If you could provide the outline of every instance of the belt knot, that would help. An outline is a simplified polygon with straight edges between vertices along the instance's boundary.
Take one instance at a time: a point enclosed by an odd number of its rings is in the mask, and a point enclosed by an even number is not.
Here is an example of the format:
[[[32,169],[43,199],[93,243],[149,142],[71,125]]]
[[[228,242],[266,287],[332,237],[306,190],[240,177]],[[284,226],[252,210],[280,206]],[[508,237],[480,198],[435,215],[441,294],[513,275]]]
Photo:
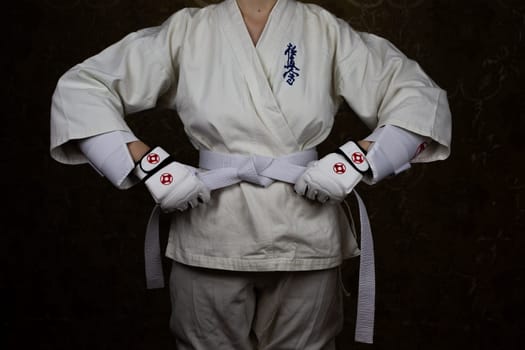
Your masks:
[[[264,187],[266,187],[276,181],[266,176],[262,175],[263,171],[271,165],[273,158],[254,155],[247,157],[239,164],[239,166],[237,169],[237,175],[240,180],[252,183]]]

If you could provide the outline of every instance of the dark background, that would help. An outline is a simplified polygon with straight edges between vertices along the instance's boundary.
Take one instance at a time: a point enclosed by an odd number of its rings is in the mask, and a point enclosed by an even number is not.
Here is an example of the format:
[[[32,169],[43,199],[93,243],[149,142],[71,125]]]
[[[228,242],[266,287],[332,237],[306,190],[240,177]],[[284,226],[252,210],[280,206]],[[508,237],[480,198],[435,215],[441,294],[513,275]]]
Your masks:
[[[525,324],[524,241],[525,210],[523,157],[525,130],[525,2],[521,0],[332,0],[315,1],[348,21],[358,30],[370,31],[388,38],[410,57],[416,59],[428,73],[448,94],[453,117],[452,156],[445,161],[415,166],[408,172],[373,187],[358,185],[370,212],[376,247],[377,291],[376,340],[374,345],[353,344],[357,260],[347,262],[343,268],[345,285],[354,292],[346,301],[346,326],[338,341],[340,349],[523,349]],[[135,30],[158,24],[181,7],[203,5],[204,1],[132,0],[24,0],[3,5],[2,82],[4,111],[1,125],[3,205],[0,250],[0,349],[175,349],[167,326],[170,308],[167,290],[145,290],[143,268],[143,232],[153,203],[143,186],[119,192],[87,166],[65,166],[49,158],[49,112],[52,93],[59,76],[72,66]],[[128,117],[136,134],[149,142],[162,145],[182,161],[193,164],[196,154],[187,142],[175,113],[155,110]],[[342,107],[332,136],[320,149],[323,153],[350,137],[363,137],[367,133],[346,106]]]

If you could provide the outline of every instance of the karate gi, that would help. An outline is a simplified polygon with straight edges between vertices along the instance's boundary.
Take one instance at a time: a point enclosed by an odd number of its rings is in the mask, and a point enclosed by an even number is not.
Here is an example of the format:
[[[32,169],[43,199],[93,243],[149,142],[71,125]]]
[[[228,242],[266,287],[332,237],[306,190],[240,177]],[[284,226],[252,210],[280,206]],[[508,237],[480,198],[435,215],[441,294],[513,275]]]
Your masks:
[[[175,109],[181,118],[186,133],[196,148],[231,154],[253,154],[276,157],[316,147],[329,136],[338,107],[344,99],[370,129],[390,124],[430,138],[432,142],[412,162],[428,162],[448,158],[452,123],[446,93],[429,78],[416,62],[410,60],[385,39],[353,30],[349,24],[318,6],[289,0],[279,0],[274,7],[257,45],[253,45],[236,2],[227,0],[201,9],[189,8],[178,11],[160,26],[137,31],[66,72],[59,81],[53,98],[51,118],[51,155],[58,161],[70,164],[83,163],[87,161],[71,141],[117,130],[131,131],[123,118],[127,114],[159,106]],[[347,217],[340,206],[319,204],[297,195],[289,184],[277,182],[264,189],[246,182],[212,192],[211,202],[173,216],[166,256],[186,265],[238,271],[296,271],[328,269],[340,265],[343,260],[360,254]]]

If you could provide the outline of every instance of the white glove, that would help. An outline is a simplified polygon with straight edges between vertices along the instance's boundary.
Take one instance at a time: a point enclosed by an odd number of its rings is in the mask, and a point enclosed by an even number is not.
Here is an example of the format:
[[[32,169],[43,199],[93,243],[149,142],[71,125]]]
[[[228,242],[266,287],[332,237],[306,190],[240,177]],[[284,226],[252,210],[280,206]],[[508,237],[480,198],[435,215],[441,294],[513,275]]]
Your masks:
[[[313,162],[309,164],[307,169],[301,176],[296,183],[294,188],[297,193],[306,197],[312,200],[316,200],[322,203],[338,203],[344,200],[345,198],[363,178],[363,176],[369,169],[368,161],[366,160],[365,153],[355,142],[351,141],[340,147],[335,153],[330,153],[318,161]]]
[[[145,184],[155,201],[161,208],[165,212],[172,212],[176,210],[182,211],[187,209],[196,207],[201,203],[207,203],[210,199],[210,191],[206,185],[196,176],[194,171],[189,167],[181,163],[174,161],[168,153],[159,147],[155,147],[142,157],[135,167],[134,172]]]

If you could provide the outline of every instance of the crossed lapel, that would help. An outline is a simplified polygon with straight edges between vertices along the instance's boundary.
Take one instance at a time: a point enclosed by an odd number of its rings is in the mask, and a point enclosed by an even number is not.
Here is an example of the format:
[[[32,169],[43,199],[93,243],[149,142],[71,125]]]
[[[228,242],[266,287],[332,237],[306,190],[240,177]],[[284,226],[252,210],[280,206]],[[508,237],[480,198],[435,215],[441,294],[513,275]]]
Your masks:
[[[252,42],[238,6],[235,0],[226,0],[219,8],[218,22],[228,41],[238,62],[241,71],[245,79],[257,114],[261,121],[271,132],[277,144],[284,148],[283,150],[298,149],[298,143],[279,105],[261,61],[258,50],[274,50],[275,54],[281,56],[285,52],[277,47],[278,40],[287,30],[295,12],[296,2],[289,0],[278,0],[272,11],[256,46]]]

